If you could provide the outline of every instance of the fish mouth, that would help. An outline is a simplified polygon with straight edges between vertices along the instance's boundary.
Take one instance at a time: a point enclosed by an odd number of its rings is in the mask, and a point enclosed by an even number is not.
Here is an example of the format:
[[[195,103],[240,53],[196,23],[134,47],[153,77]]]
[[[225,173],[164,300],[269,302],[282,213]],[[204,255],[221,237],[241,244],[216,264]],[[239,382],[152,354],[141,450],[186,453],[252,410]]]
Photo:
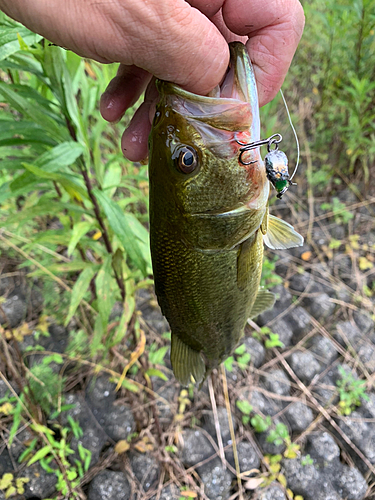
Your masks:
[[[164,95],[175,111],[192,120],[200,121],[218,129],[237,131],[248,130],[255,126],[252,132],[256,133],[259,126],[259,109],[257,91],[253,67],[245,45],[240,42],[231,42],[229,46],[230,52],[230,63],[222,82],[218,85],[206,96],[195,94],[183,89],[172,83],[160,80],[156,82],[160,94]]]

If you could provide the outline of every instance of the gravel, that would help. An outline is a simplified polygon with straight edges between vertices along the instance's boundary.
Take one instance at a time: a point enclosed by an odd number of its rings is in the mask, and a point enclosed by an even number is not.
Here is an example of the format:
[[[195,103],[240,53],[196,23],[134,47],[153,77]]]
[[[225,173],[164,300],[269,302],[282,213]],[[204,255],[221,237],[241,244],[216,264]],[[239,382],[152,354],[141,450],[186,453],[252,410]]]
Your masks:
[[[215,453],[214,449],[209,441],[202,431],[198,430],[188,429],[182,432],[182,437],[184,444],[183,448],[182,448],[180,457],[183,464],[188,468],[195,465],[209,457]]]
[[[280,369],[276,369],[269,372],[264,376],[262,378],[263,383],[265,387],[268,391],[278,395],[286,396],[290,394],[291,383],[288,377],[284,371]]]
[[[130,464],[134,474],[144,490],[144,491],[148,491],[158,480],[161,472],[159,463],[156,458],[149,454],[144,454],[136,452],[132,452],[129,456]]]
[[[305,451],[307,453],[313,458],[315,463],[319,464],[321,466],[331,465],[339,462],[340,456],[340,449],[331,435],[327,432],[318,432],[320,433],[315,433],[308,436]]]
[[[246,352],[250,354],[251,357],[250,360],[257,369],[263,364],[265,357],[265,349],[262,343],[252,337],[245,337],[243,342],[246,347]]]
[[[295,373],[305,384],[309,384],[312,380],[316,374],[320,373],[320,365],[311,352],[307,351],[297,351],[292,353],[289,359],[290,364]]]
[[[301,432],[307,429],[308,426],[310,425],[314,418],[313,412],[308,406],[301,402],[297,401],[288,406],[284,412],[284,416],[286,417],[290,427],[292,431],[297,432]]]
[[[211,500],[226,500],[229,498],[231,489],[232,476],[228,470],[223,468],[221,461],[218,457],[199,467],[197,471],[204,485],[204,491],[207,497]]]
[[[250,470],[259,468],[260,464],[260,459],[257,452],[254,447],[250,442],[246,441],[242,441],[237,444],[237,452],[239,461],[240,471],[245,472]],[[235,465],[233,450],[232,448],[226,452],[226,459],[234,469]]]
[[[124,473],[112,471],[106,469],[97,474],[91,482],[88,491],[87,500],[130,500],[131,496],[131,489],[128,480]]]
[[[260,494],[257,498],[257,500],[286,500],[287,498],[284,493],[282,487],[277,484],[272,484],[264,490],[261,490]]]
[[[231,439],[228,415],[225,407],[218,407],[217,409],[219,426],[222,440],[225,447]],[[214,415],[212,411],[204,413],[203,420],[203,428],[213,437],[216,442],[217,436],[216,432]],[[237,422],[232,419],[233,426],[235,431],[237,430]]]

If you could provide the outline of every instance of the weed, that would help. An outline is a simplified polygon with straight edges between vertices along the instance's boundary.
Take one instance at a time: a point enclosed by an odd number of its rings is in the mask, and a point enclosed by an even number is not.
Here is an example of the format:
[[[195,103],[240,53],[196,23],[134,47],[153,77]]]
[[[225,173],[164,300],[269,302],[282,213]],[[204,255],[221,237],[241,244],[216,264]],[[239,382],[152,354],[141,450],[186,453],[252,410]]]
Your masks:
[[[346,371],[341,365],[338,369],[341,376],[341,379],[336,382],[339,392],[340,401],[338,405],[340,413],[343,415],[350,415],[355,408],[361,405],[361,399],[368,401],[369,397],[366,393],[366,381],[356,379],[350,371]]]
[[[5,473],[0,479],[0,490],[3,491],[5,499],[10,498],[14,496],[21,495],[25,492],[24,485],[30,481],[30,478],[22,477],[15,478],[13,474],[9,473]]]
[[[305,455],[301,458],[301,464],[304,466],[309,465],[313,465],[314,461],[313,460],[309,454]]]
[[[324,203],[320,205],[322,210],[332,211],[336,224],[345,224],[354,217],[353,213],[346,209],[345,204],[340,201],[337,197],[333,197],[331,203]]]
[[[278,334],[273,333],[269,327],[265,326],[264,326],[262,327],[261,327],[259,332],[253,332],[253,337],[259,339],[257,340],[264,341],[264,343],[266,348],[272,348],[279,347],[283,348],[284,344],[280,341],[279,336]]]
[[[256,414],[251,418],[250,422],[255,431],[255,432],[260,433],[265,432],[270,428],[272,424],[272,420],[270,416],[268,415],[264,417],[258,414]]]
[[[244,425],[248,424],[250,420],[250,415],[253,409],[251,405],[248,401],[244,400],[237,400],[236,403],[237,408],[239,409],[242,414],[242,421]]]

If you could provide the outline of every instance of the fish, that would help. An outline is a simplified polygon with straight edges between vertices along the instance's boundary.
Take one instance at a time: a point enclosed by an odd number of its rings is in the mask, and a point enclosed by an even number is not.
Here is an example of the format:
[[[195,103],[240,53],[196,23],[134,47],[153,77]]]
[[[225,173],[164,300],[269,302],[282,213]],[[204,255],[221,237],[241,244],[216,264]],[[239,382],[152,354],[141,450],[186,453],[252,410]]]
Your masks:
[[[150,243],[156,296],[162,312],[171,327],[171,364],[175,377],[182,385],[201,384],[210,372],[232,354],[244,332],[246,322],[274,305],[275,297],[273,293],[260,287],[264,244],[273,249],[285,249],[303,244],[303,237],[296,232],[290,224],[269,214],[268,204],[270,185],[259,147],[246,151],[246,162],[239,159],[241,145],[258,141],[260,137],[260,118],[256,84],[253,67],[246,48],[241,42],[233,42],[229,44],[230,63],[222,83],[206,96],[196,95],[170,82],[158,80],[156,84],[160,95],[149,139],[150,227]]]

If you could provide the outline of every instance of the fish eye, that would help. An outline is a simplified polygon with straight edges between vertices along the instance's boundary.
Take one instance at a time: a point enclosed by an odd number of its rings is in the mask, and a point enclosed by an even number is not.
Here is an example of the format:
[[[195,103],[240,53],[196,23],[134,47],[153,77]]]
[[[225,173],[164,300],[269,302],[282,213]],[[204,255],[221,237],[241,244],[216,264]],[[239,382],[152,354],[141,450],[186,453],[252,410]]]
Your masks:
[[[178,160],[178,167],[181,172],[188,174],[194,171],[198,165],[198,157],[197,153],[194,148],[190,146],[186,146],[180,149]]]

